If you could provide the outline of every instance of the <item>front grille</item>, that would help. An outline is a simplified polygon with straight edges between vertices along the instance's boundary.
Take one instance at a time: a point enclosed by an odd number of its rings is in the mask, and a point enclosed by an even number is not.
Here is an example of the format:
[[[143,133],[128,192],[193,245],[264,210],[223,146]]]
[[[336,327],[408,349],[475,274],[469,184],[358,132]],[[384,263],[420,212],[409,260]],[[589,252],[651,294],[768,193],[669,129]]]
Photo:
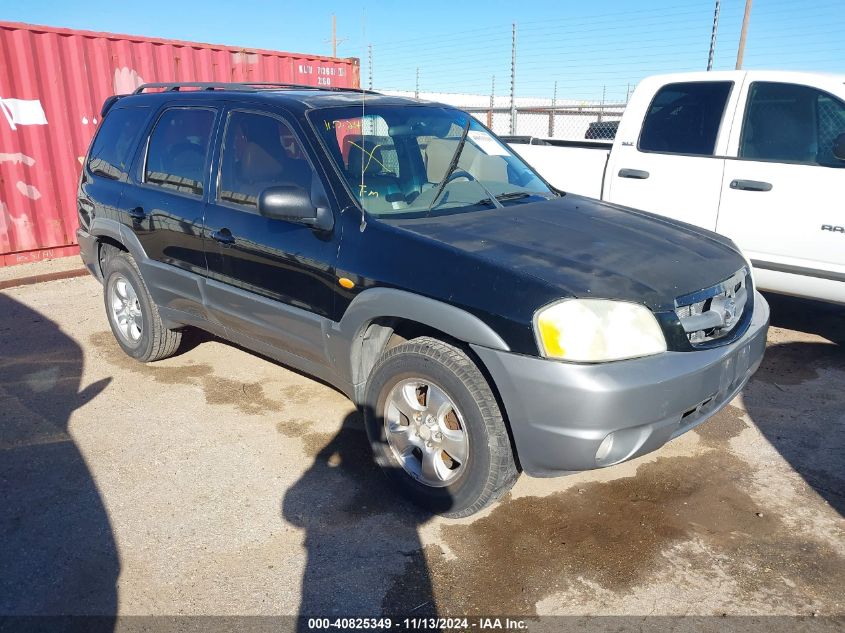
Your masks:
[[[729,278],[711,287],[675,299],[675,311],[690,343],[694,346],[699,346],[728,336],[740,322],[749,300],[749,295],[747,286],[748,270],[744,267]]]

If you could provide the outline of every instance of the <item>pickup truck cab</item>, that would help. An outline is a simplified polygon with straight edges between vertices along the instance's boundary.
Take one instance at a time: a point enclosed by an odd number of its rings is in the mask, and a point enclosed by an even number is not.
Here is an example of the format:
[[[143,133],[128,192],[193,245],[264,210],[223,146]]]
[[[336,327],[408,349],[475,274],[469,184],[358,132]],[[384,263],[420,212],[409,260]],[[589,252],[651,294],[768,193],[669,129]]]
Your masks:
[[[350,90],[255,84],[143,85],[136,94],[110,99],[84,165],[78,192],[81,258],[102,284],[105,312],[116,341],[128,355],[144,363],[176,354],[184,327],[199,327],[334,385],[360,406],[376,461],[401,491],[428,509],[451,516],[467,516],[495,500],[513,484],[521,470],[538,477],[609,466],[651,451],[706,420],[734,397],[759,365],[765,346],[769,307],[754,287],[748,264],[729,239],[674,221],[556,191],[471,115],[447,106]]]
[[[752,262],[758,289],[845,304],[845,75],[765,71],[728,71],[677,74],[649,77],[638,85],[625,111],[613,144],[537,140],[511,145],[551,183],[560,189],[659,214],[730,236]]]

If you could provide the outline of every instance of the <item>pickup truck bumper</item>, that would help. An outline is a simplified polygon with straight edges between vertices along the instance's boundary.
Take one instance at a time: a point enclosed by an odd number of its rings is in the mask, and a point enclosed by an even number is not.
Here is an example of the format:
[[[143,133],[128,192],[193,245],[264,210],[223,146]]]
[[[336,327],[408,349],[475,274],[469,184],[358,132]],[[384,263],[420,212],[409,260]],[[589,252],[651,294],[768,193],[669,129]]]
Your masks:
[[[80,256],[85,266],[94,277],[99,280],[101,276],[98,264],[98,251],[96,238],[83,229],[78,228],[76,232],[76,236],[80,249]]]
[[[608,466],[651,452],[708,419],[736,396],[759,366],[764,353],[769,320],[769,308],[764,298],[755,291],[752,321],[742,338],[722,347],[688,352],[668,352],[645,358],[597,364],[575,364],[515,354],[478,346],[472,347],[488,369],[502,399],[509,421],[520,464],[526,473],[533,476],[551,476]],[[605,439],[612,434],[598,458],[597,452]]]

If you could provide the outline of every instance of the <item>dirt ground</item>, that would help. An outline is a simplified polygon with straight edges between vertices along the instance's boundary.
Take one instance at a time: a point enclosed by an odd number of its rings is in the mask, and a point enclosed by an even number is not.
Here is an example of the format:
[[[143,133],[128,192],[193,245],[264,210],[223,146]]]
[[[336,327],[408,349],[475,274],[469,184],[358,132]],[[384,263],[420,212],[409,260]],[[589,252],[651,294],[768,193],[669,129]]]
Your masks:
[[[99,285],[89,277],[5,290],[0,300],[0,614],[160,614],[443,615],[758,615],[843,616],[845,610],[845,310],[796,300],[771,297],[773,322],[764,364],[742,395],[711,421],[648,456],[616,467],[552,480],[523,478],[502,502],[478,516],[457,521],[432,518],[398,500],[372,462],[359,417],[349,401],[333,389],[210,336],[192,331],[178,356],[152,365],[140,365],[123,354],[108,331]]]

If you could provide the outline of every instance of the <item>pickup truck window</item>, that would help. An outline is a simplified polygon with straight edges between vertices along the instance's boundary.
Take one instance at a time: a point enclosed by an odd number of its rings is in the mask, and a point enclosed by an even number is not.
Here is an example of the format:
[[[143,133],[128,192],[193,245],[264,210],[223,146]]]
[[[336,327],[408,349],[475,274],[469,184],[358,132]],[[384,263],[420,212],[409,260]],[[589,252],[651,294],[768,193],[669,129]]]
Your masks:
[[[375,215],[399,218],[419,217],[435,213],[455,213],[540,200],[555,195],[527,164],[467,113],[450,108],[435,106],[391,106],[365,107],[357,106],[321,109],[310,112],[308,117],[329,155],[363,209]]]
[[[284,122],[274,117],[250,112],[234,111],[229,115],[224,139],[218,193],[218,201],[240,205],[256,213],[258,196],[264,188],[281,185],[297,185],[311,192],[312,170],[299,143],[290,129]]]
[[[638,147],[642,151],[713,156],[719,128],[733,82],[692,82],[668,84],[657,92],[647,112],[643,125]]]
[[[845,167],[845,161],[835,158],[833,148],[837,137],[845,132],[845,104],[833,96],[812,87],[793,84],[769,82],[753,82],[750,87],[738,157],[753,160],[788,162],[833,167]]]
[[[203,192],[203,175],[211,132],[215,118],[215,111],[210,109],[177,107],[165,110],[159,119],[150,137],[144,173],[145,182],[184,193],[201,196]]]
[[[117,180],[126,175],[131,159],[130,153],[149,113],[149,108],[112,108],[103,122],[92,145],[87,166],[92,173],[112,179]]]

